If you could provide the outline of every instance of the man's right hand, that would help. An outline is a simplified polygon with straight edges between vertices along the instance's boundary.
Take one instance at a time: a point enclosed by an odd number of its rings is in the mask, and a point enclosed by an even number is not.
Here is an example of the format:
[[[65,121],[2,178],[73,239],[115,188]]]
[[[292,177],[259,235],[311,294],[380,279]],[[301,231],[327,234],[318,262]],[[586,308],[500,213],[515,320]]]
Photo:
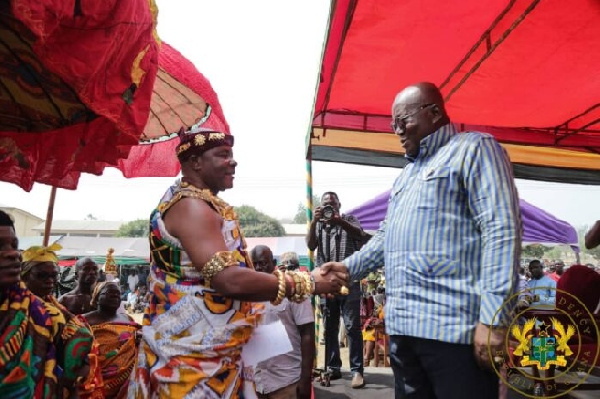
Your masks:
[[[315,269],[312,273],[315,283],[315,295],[324,294],[338,294],[342,286],[348,286],[349,276],[346,266],[339,262],[329,262]]]
[[[322,208],[323,207],[319,206],[315,208],[313,216],[313,222],[315,222],[321,220],[322,216]]]

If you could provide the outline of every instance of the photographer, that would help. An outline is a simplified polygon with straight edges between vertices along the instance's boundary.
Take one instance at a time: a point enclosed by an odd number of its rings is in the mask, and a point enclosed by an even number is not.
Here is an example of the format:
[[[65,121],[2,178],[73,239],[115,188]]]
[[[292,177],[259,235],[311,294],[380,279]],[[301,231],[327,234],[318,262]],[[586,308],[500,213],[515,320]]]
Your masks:
[[[361,297],[360,282],[355,281],[350,284],[348,295],[338,295],[326,299],[324,313],[325,314],[326,364],[331,373],[332,380],[341,378],[341,368],[340,347],[338,338],[340,314],[343,317],[348,339],[350,368],[353,376],[352,381],[352,388],[360,388],[364,386],[363,371],[363,346],[360,319],[360,303]],[[316,249],[316,266],[332,261],[340,262],[361,248],[366,236],[358,220],[353,216],[340,214],[340,204],[337,194],[333,192],[325,192],[321,199],[321,206],[316,207],[307,238],[308,248],[313,251]]]

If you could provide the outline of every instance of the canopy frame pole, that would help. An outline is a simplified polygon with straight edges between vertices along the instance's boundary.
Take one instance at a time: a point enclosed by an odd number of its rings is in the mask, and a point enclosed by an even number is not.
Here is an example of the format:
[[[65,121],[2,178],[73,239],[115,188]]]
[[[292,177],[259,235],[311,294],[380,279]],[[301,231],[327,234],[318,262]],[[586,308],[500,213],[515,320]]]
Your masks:
[[[312,158],[310,150],[307,157],[306,166],[306,204],[307,226],[307,232],[309,228],[313,217],[313,198],[312,175]],[[314,252],[310,250],[308,251],[309,258],[309,270],[313,271],[314,267]]]

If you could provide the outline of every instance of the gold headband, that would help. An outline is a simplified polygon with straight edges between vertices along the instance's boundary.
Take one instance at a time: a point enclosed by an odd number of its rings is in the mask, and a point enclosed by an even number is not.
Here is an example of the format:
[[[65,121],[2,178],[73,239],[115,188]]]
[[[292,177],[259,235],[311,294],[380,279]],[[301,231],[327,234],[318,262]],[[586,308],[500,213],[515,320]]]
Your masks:
[[[196,149],[197,153],[201,153],[218,146],[225,145],[232,147],[233,145],[233,136],[220,132],[202,130],[197,132],[183,132],[183,129],[180,133],[180,143],[176,148],[176,154],[178,157],[185,152],[191,149]]]

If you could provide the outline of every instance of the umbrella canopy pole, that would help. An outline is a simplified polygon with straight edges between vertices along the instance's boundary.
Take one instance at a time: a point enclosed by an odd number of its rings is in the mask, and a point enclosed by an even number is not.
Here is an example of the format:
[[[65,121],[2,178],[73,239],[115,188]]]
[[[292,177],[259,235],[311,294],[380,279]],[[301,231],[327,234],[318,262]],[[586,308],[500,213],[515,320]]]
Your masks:
[[[53,209],[54,207],[57,188],[54,186],[52,186],[47,212],[45,223],[43,246],[48,246],[48,244],[51,228],[53,217]]]
[[[312,176],[312,158],[310,152],[309,152],[306,163],[306,190],[307,200],[306,204],[307,222],[307,229],[309,229],[313,216],[313,199]],[[309,270],[313,271],[314,265],[314,252],[309,250]]]
[[[307,229],[309,229],[313,214],[313,204],[312,171],[312,162],[311,149],[309,149],[306,162],[306,197]],[[321,325],[321,317],[318,297],[313,296],[312,300],[315,311],[315,340],[314,345],[315,347],[313,363],[313,368],[317,368],[317,363]],[[314,257],[313,259],[314,251],[309,250],[308,254],[309,260],[309,269],[311,272],[314,268]]]

